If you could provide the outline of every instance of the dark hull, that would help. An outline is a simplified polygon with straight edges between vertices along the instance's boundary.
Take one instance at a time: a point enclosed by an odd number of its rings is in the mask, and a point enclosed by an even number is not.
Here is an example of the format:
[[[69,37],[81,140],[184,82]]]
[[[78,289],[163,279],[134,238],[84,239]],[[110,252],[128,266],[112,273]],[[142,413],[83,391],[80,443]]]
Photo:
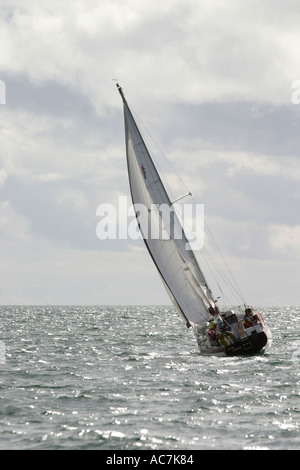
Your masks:
[[[233,344],[225,348],[226,356],[241,356],[252,355],[257,353],[261,351],[266,347],[268,340],[267,334],[263,331],[247,337],[247,341],[237,341]]]
[[[243,339],[235,341],[235,342],[227,347],[223,346],[207,348],[202,348],[200,345],[200,352],[205,355],[229,356],[247,356],[256,354],[263,351],[267,347],[269,338],[270,339],[268,330],[264,328],[263,331],[259,332],[253,331],[251,335],[248,336]]]

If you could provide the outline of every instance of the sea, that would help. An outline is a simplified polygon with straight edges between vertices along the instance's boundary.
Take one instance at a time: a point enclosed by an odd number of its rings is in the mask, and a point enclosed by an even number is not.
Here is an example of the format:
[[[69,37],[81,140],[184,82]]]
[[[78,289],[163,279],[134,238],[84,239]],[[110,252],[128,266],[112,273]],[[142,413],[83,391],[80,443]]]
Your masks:
[[[300,307],[261,307],[260,311],[272,332],[272,345],[265,353],[247,357],[204,357],[199,353],[193,333],[187,329],[172,306],[0,306],[0,450],[110,450],[115,457],[124,451],[160,451],[164,455],[171,451],[195,453],[202,450],[300,450],[300,350],[299,319]]]

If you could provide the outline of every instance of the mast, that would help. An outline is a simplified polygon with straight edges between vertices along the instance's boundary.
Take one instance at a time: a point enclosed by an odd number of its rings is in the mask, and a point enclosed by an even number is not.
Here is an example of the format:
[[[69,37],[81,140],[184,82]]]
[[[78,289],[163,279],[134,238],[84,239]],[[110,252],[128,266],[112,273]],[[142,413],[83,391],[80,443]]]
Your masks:
[[[149,253],[175,306],[188,327],[193,323],[204,325],[210,317],[209,307],[215,307],[214,299],[187,239],[179,220],[174,210],[172,220],[168,220],[158,211],[152,208],[165,204],[171,210],[172,204],[134,118],[125,98],[122,88],[117,82],[117,87],[123,101],[124,111],[127,164],[132,201],[135,206],[140,204],[147,207],[147,217],[142,217],[137,209],[136,214],[138,225]],[[154,238],[146,236],[149,222],[154,222],[158,227],[167,231],[169,235],[168,239],[162,238]],[[172,236],[176,231],[181,234],[180,238]]]
[[[123,90],[119,84],[117,82],[116,84],[117,88],[124,102],[125,100],[126,102],[125,97],[123,91]]]

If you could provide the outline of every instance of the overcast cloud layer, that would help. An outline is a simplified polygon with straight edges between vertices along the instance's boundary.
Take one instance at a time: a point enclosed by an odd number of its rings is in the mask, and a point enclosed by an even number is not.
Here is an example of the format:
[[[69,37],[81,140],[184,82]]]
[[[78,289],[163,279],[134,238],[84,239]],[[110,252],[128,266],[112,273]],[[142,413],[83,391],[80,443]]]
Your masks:
[[[205,204],[205,216],[248,302],[255,304],[300,304],[299,276],[300,258],[300,104],[295,101],[300,73],[300,54],[299,43],[300,5],[297,0],[226,0],[166,0],[162,2],[146,0],[30,1],[12,0],[1,3],[0,24],[0,78],[6,85],[6,104],[0,104],[0,229],[1,265],[0,304],[161,304],[170,302],[142,241],[122,240],[99,240],[96,235],[97,218],[96,209],[100,203],[118,204],[119,195],[129,195],[125,155],[122,104],[113,81],[116,77],[123,87],[128,101],[192,193],[196,202]]]

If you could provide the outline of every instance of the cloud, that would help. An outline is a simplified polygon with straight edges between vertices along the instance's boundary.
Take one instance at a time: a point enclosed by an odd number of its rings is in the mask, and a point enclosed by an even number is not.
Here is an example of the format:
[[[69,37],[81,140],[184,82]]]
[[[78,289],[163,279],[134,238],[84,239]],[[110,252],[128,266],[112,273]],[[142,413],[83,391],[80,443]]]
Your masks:
[[[17,244],[21,243],[26,242],[31,239],[31,235],[30,226],[27,219],[14,210],[9,201],[0,202],[0,228],[1,240],[7,245],[12,245],[16,242]]]
[[[26,74],[36,83],[52,80],[69,86],[88,96],[99,114],[118,102],[111,88],[112,74],[117,76],[135,99],[150,95],[157,100],[200,103],[209,100],[236,100],[263,101],[275,103],[289,103],[291,94],[291,82],[299,78],[298,55],[298,8],[294,2],[284,3],[267,0],[263,3],[251,0],[240,3],[234,0],[223,3],[218,0],[207,2],[166,1],[159,7],[149,0],[137,2],[131,0],[90,2],[88,8],[79,1],[65,1],[63,10],[57,0],[46,6],[34,0],[28,4],[15,0],[4,8],[1,24],[1,41],[5,53],[2,58],[2,67],[15,74]]]
[[[207,102],[199,104],[172,104],[168,110],[168,120],[162,119],[162,132],[156,120],[157,132],[161,133],[161,139],[165,138],[168,143],[172,142],[173,148],[180,149],[183,145],[190,150],[203,149],[217,151],[247,152],[252,154],[278,156],[299,158],[300,147],[298,133],[300,118],[300,107],[291,104],[279,106],[264,102],[247,102],[243,101],[237,102]]]
[[[88,5],[78,0],[65,0],[63,9],[58,0],[50,2],[13,0],[2,6],[0,21],[1,56],[0,61],[0,78],[6,84],[6,104],[1,106],[2,118],[0,130],[0,179],[2,246],[11,247],[5,254],[5,268],[9,274],[2,301],[51,302],[112,302],[162,302],[166,297],[154,282],[156,274],[143,245],[124,240],[99,241],[96,236],[96,209],[100,203],[117,203],[119,195],[129,194],[125,154],[122,104],[112,79],[119,79],[131,106],[142,119],[177,171],[177,177],[171,174],[171,167],[158,160],[176,197],[192,192],[196,202],[205,204],[205,216],[218,241],[250,295],[268,303],[283,281],[283,270],[295,274],[298,249],[299,203],[299,107],[291,102],[292,85],[299,77],[299,4],[295,1],[259,0],[194,2],[167,0],[159,6],[150,0],[91,0]],[[18,263],[26,268],[27,278],[18,270]],[[295,259],[283,260],[289,253],[295,253]],[[51,295],[46,296],[46,286],[52,284]],[[291,297],[288,287],[286,299]]]
[[[45,97],[50,101],[56,99],[55,90],[53,93],[53,87],[43,87],[43,95],[40,89],[35,94],[36,89],[31,86],[32,99],[40,103],[33,108],[20,97],[20,101],[15,101],[12,107],[7,106],[4,111],[4,121],[0,133],[2,144],[2,153],[1,160],[7,174],[15,176],[24,180],[68,180],[74,178],[95,178],[97,174],[100,179],[105,177],[99,166],[107,160],[111,160],[111,167],[105,170],[106,178],[109,172],[115,171],[122,158],[119,146],[123,140],[121,134],[113,141],[112,136],[116,133],[111,129],[117,127],[112,118],[105,121],[94,116],[93,112],[82,111],[80,97],[78,106],[74,105],[72,110],[61,115],[59,102],[57,106],[57,115],[55,110],[41,104]],[[69,92],[65,89],[65,96],[60,90],[61,107],[65,106],[70,98]],[[115,119],[121,131],[121,116]],[[74,94],[74,103],[77,98]],[[64,95],[66,100],[64,104]]]
[[[270,233],[270,241],[271,245],[280,255],[284,255],[287,259],[292,260],[295,262],[300,262],[300,225],[290,226],[282,224],[277,224],[269,227]]]
[[[7,178],[7,174],[5,170],[3,169],[1,169],[0,172],[0,187],[4,185]]]
[[[2,270],[6,273],[1,280],[0,293],[0,304],[22,304],[85,305],[132,304],[134,299],[134,304],[153,304],[153,289],[155,293],[155,303],[162,304],[168,303],[168,298],[154,267],[145,250],[136,250],[135,253],[114,251],[75,249],[71,247],[59,246],[48,241],[35,238],[26,244],[26,250],[13,248],[4,250],[1,262]],[[124,274],[129,271],[130,266],[130,276]]]

